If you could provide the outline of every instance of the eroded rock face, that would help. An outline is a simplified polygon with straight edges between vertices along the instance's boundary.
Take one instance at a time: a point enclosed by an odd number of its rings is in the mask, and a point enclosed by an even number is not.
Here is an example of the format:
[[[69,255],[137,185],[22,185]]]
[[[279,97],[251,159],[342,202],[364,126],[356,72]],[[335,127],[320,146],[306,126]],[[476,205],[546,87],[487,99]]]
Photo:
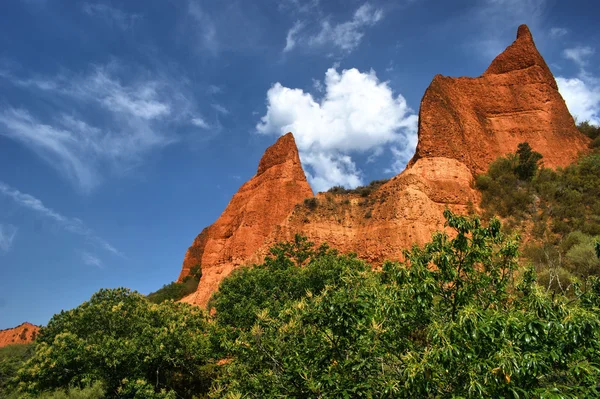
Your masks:
[[[14,328],[0,330],[0,347],[16,344],[24,344],[29,343],[34,341],[39,331],[39,327],[30,323],[26,322]]]
[[[495,59],[482,76],[476,78],[436,76],[426,91],[421,103],[419,118],[419,141],[415,155],[409,166],[421,158],[434,157],[445,157],[462,161],[473,173],[481,173],[487,170],[488,165],[498,157],[514,151],[519,143],[527,141],[531,147],[542,154],[545,167],[565,166],[573,162],[579,152],[586,150],[589,140],[579,132],[560,94],[554,77],[537,49],[527,26],[523,25],[519,27],[516,41]]]
[[[183,300],[204,306],[223,278],[239,265],[262,262],[270,246],[282,240],[291,240],[296,233],[302,233],[317,244],[325,242],[343,252],[356,252],[362,258],[376,265],[387,259],[401,259],[403,249],[429,241],[433,232],[444,228],[443,210],[447,208],[463,214],[476,209],[481,197],[473,187],[474,174],[483,172],[498,157],[515,151],[519,143],[526,141],[537,151],[543,154],[546,167],[564,166],[572,162],[580,151],[586,151],[589,139],[578,131],[558,90],[552,74],[536,48],[528,28],[524,25],[519,28],[516,41],[494,60],[486,72],[479,78],[453,78],[436,75],[423,97],[419,118],[419,141],[416,153],[405,170],[365,198],[358,195],[318,193],[316,210],[302,204],[302,199],[313,196],[302,170],[293,138],[289,133],[268,149],[260,162],[257,174],[239,190],[216,223],[203,230],[187,253],[180,278],[184,277],[194,264],[202,264],[203,275],[197,292]]]
[[[288,133],[278,139],[276,143],[267,149],[260,162],[256,175],[240,188],[216,222],[203,230],[186,253],[179,280],[183,279],[194,265],[201,265],[202,276],[198,291],[183,300],[195,303],[206,303],[222,279],[226,276],[237,266],[244,263],[260,248],[276,226],[284,221],[296,204],[308,197],[313,197],[313,193],[307,181],[299,159],[298,151],[292,134]]]

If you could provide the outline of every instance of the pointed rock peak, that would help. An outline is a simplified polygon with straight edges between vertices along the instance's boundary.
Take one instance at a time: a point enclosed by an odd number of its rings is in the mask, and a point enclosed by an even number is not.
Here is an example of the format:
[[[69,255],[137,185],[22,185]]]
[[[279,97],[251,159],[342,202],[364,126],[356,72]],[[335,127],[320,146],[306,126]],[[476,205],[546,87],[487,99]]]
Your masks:
[[[518,27],[517,35],[517,39],[499,55],[493,61],[483,75],[497,75],[519,70],[523,70],[535,66],[541,68],[544,83],[547,83],[557,90],[557,87],[555,79],[543,58],[537,49],[530,31],[526,24]]]
[[[517,35],[517,39],[528,40],[533,41],[533,38],[529,29],[527,25],[523,24],[518,27]]]
[[[293,134],[290,132],[280,137],[272,146],[269,146],[260,161],[256,176],[260,175],[273,166],[281,164],[288,160],[292,160],[296,164],[300,165],[300,161],[297,146]]]

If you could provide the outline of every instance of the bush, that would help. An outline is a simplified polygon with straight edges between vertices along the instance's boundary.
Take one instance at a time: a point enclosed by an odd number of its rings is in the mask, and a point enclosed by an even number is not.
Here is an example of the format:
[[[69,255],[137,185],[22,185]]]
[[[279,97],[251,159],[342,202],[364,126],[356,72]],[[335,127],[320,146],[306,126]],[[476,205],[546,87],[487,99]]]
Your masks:
[[[309,210],[313,211],[318,207],[319,203],[318,199],[315,197],[310,197],[312,198],[308,198],[304,199],[304,204]]]
[[[383,179],[381,180],[377,180],[371,181],[368,185],[364,186],[359,186],[353,189],[347,189],[342,186],[334,186],[326,192],[337,194],[358,194],[362,197],[366,197],[383,185],[389,181],[389,179]]]
[[[183,283],[175,282],[165,285],[161,289],[147,295],[148,300],[153,303],[161,303],[168,300],[177,301],[196,291],[200,280],[196,278],[186,278]]]
[[[326,285],[339,285],[342,271],[349,265],[358,270],[366,269],[364,263],[354,257],[338,256],[337,252],[325,246],[317,248],[303,236],[296,235],[294,241],[289,243],[281,243],[271,248],[270,254],[262,265],[237,269],[221,283],[219,289],[210,300],[209,308],[216,310],[216,319],[222,325],[238,329],[250,329],[255,323],[259,314],[277,315],[287,304],[303,297],[309,292],[316,295],[322,291]]]
[[[0,397],[9,397],[9,395],[13,390],[11,382],[16,377],[18,369],[34,354],[34,344],[17,344],[13,345],[10,345],[0,348]]]
[[[84,387],[99,381],[105,386],[107,397],[132,398],[169,398],[177,396],[187,398],[207,387],[206,379],[213,378],[203,372],[203,368],[212,363],[211,328],[203,311],[187,304],[168,301],[158,304],[151,304],[143,295],[122,288],[99,291],[87,302],[72,310],[55,315],[41,331],[37,341],[35,353],[18,372],[19,391],[29,394],[39,394],[48,390]]]
[[[560,397],[595,397],[600,371],[596,365],[600,352],[600,279],[592,280],[580,299],[571,300],[561,295],[548,295],[535,284],[536,275],[533,270],[522,271],[516,283],[513,273],[517,267],[518,241],[501,233],[501,224],[495,219],[485,226],[476,218],[465,218],[446,212],[447,224],[455,232],[451,235],[437,233],[429,244],[405,252],[406,264],[386,262],[381,273],[355,268],[346,260],[339,258],[340,272],[337,283],[325,286],[320,293],[307,292],[303,297],[289,302],[278,312],[260,312],[252,328],[242,331],[232,345],[231,360],[213,388],[211,397],[241,398],[310,397],[333,398],[370,398],[503,397],[507,398]]]

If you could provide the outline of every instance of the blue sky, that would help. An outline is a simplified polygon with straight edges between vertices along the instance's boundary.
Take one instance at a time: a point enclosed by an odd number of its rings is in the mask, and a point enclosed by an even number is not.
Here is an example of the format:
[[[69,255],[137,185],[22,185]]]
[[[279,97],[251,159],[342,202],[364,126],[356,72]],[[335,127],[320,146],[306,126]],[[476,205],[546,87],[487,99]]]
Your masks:
[[[528,23],[539,49],[550,66],[572,113],[582,120],[600,121],[600,30],[597,26],[600,4],[594,1],[522,0],[435,1],[431,0],[360,0],[157,1],[103,1],[15,0],[1,4],[0,24],[0,329],[27,321],[44,325],[54,313],[77,306],[99,288],[125,286],[146,294],[177,278],[185,251],[199,231],[217,218],[240,185],[254,174],[262,152],[283,132],[294,131],[308,179],[316,192],[337,184],[351,186],[398,174],[412,154],[416,140],[416,117],[421,97],[434,75],[479,76],[498,52],[514,41],[518,24]]]

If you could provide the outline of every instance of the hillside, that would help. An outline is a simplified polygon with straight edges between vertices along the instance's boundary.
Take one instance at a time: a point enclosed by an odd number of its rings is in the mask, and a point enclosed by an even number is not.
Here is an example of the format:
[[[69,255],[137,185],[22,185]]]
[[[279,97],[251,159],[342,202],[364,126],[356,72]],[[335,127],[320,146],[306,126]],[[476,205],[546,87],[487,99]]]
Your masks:
[[[403,250],[414,244],[423,244],[444,225],[443,210],[448,208],[457,213],[465,213],[479,204],[480,196],[473,183],[474,176],[486,170],[493,160],[514,150],[518,143],[526,141],[544,156],[545,165],[549,167],[564,166],[574,161],[579,153],[587,149],[590,139],[578,131],[557,88],[553,75],[535,45],[529,29],[524,25],[518,28],[517,38],[504,52],[497,56],[482,76],[476,78],[436,76],[422,99],[419,116],[419,140],[416,153],[404,171],[367,195],[320,193],[314,198],[302,169],[293,137],[290,133],[280,138],[264,155],[255,176],[243,185],[214,224],[204,229],[187,251],[179,280],[183,280],[192,266],[201,265],[202,277],[197,291],[185,298],[186,302],[205,305],[222,280],[240,265],[262,262],[271,244],[289,239],[300,232],[316,243],[326,242],[344,252],[357,252],[360,257],[377,265],[385,259],[399,259]]]
[[[10,329],[0,330],[0,347],[2,347],[14,344],[23,344],[33,342],[35,339],[39,330],[39,327],[30,323],[26,322],[18,326]]]

